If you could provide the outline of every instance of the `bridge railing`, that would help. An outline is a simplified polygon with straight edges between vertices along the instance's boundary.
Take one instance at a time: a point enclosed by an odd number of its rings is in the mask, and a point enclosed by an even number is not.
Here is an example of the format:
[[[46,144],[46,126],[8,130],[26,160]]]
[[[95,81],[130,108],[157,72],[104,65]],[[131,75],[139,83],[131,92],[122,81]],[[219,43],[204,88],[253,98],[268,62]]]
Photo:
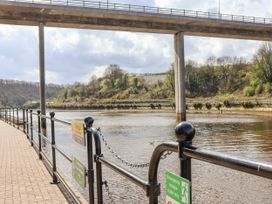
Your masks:
[[[25,3],[38,4],[43,4],[59,6],[65,6],[87,8],[100,9],[112,11],[124,11],[141,13],[150,14],[157,14],[170,16],[185,17],[196,18],[200,19],[222,21],[227,22],[246,23],[268,25],[272,25],[272,19],[270,18],[257,17],[253,16],[237,15],[226,14],[211,12],[207,12],[192,10],[181,9],[171,8],[166,8],[147,6],[119,3],[103,2],[99,1],[79,0],[5,0],[8,1]]]
[[[100,130],[93,127],[94,120],[90,117],[84,119],[85,125],[85,130],[87,147],[87,158],[88,168],[85,176],[88,176],[88,183],[89,203],[96,203],[100,204],[104,203],[103,186],[105,186],[108,192],[107,182],[103,176],[102,171],[102,166],[107,167],[135,184],[145,191],[150,204],[155,204],[159,203],[159,196],[161,192],[161,186],[158,180],[158,172],[159,164],[162,159],[166,159],[168,155],[174,152],[178,154],[180,170],[180,176],[190,181],[192,180],[191,169],[191,159],[195,159],[251,174],[272,180],[272,164],[252,161],[245,159],[199,148],[192,145],[192,141],[195,135],[195,129],[189,122],[182,122],[176,126],[175,131],[177,142],[163,143],[157,146],[154,150],[149,163],[143,164],[132,164],[124,160],[111,148]],[[39,154],[39,158],[42,159],[49,164],[52,175],[53,183],[60,181],[65,184],[66,188],[70,191],[75,200],[80,203],[76,196],[59,172],[56,165],[56,151],[63,155],[70,163],[73,159],[60,149],[56,144],[55,137],[55,122],[59,122],[70,127],[71,123],[61,120],[55,118],[55,113],[51,111],[50,117],[40,114],[40,110],[35,113],[31,110],[15,108],[7,108],[5,109],[0,109],[0,119],[4,120],[12,125],[17,121],[22,120],[22,123],[17,123],[17,127],[22,126],[22,130],[26,133],[27,137],[37,150]],[[101,147],[102,141],[109,148],[110,152],[126,165],[132,167],[148,167],[148,179],[146,180],[135,174],[104,156]],[[42,133],[42,120],[49,120],[51,125],[51,141],[47,136]],[[52,153],[52,159],[50,160],[43,150],[42,145],[42,140],[46,140],[51,145]],[[39,139],[37,144],[34,143],[33,136],[34,127],[33,124],[33,116],[37,117],[38,124],[37,129]],[[192,203],[192,187],[190,183],[190,196],[189,203]],[[95,194],[95,183],[96,185],[96,197]],[[21,114],[18,113],[21,109]],[[115,201],[111,200],[112,204]],[[17,119],[15,115],[19,116]],[[93,145],[95,149],[93,150]]]

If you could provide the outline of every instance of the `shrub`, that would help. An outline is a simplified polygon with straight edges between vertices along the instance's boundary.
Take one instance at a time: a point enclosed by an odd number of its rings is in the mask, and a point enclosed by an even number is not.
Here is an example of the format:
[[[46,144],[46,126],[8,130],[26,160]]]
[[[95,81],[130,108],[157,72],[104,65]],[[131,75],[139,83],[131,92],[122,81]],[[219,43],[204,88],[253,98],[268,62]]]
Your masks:
[[[251,102],[243,102],[240,104],[244,107],[242,108],[254,108],[254,104]]]
[[[208,102],[205,104],[205,105],[208,110],[210,110],[212,108],[212,104]]]
[[[272,92],[272,85],[270,83],[266,83],[264,86],[264,92],[267,94],[271,94]]]
[[[226,108],[230,108],[231,107],[231,103],[227,100],[226,99],[223,103]]]
[[[222,106],[222,104],[220,103],[216,103],[215,106],[217,109],[218,110],[220,110]]]
[[[254,95],[255,93],[254,87],[253,89],[251,86],[248,86],[244,88],[243,93],[244,96],[248,96],[249,97]]]
[[[258,84],[255,89],[255,94],[261,94],[263,92],[263,88],[262,84]]]
[[[194,102],[193,106],[195,109],[196,110],[201,110],[203,106],[203,104],[199,102],[195,103]]]

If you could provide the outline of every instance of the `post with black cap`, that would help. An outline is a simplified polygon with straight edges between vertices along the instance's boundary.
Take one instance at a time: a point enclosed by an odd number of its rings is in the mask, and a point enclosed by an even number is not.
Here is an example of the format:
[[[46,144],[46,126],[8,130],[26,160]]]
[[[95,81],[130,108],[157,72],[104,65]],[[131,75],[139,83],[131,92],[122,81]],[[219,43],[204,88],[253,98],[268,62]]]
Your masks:
[[[34,111],[30,110],[30,136],[31,146],[33,146],[33,112]]]
[[[25,109],[22,109],[23,119],[23,132],[26,133],[26,129],[25,118]]]
[[[29,138],[29,120],[28,117],[29,119],[28,111],[30,110],[26,109],[26,133],[28,140]]]
[[[88,117],[83,121],[85,122],[87,139],[87,150],[88,168],[88,173],[87,171],[88,176],[89,194],[89,202],[90,204],[94,204],[94,177],[93,160],[93,150],[92,137],[92,133],[88,130],[92,127],[94,120],[92,117]]]
[[[178,148],[180,163],[180,176],[184,178],[189,180],[191,183],[191,158],[186,157],[183,153],[184,147],[185,147],[192,144],[192,139],[194,138],[195,134],[195,129],[190,123],[186,122],[181,122],[176,126],[175,131],[178,144]],[[192,203],[192,186],[190,186],[190,203]]]
[[[14,128],[15,126],[15,117],[14,108],[12,108],[13,120],[12,119],[13,125]]]
[[[55,143],[55,129],[54,118],[55,114],[54,112],[50,112],[51,129],[51,140],[52,156],[52,168],[53,172],[52,176],[53,178],[53,182],[51,182],[55,184],[59,182],[58,181],[56,174],[57,169],[56,166],[56,160]]]
[[[39,154],[39,159],[42,159],[42,153],[41,155],[42,150],[41,145],[41,114],[40,116],[41,112],[39,109],[37,112],[38,126],[38,142],[39,140],[38,144]]]
[[[19,129],[19,111],[17,106],[16,110],[16,114],[17,122],[17,129]]]

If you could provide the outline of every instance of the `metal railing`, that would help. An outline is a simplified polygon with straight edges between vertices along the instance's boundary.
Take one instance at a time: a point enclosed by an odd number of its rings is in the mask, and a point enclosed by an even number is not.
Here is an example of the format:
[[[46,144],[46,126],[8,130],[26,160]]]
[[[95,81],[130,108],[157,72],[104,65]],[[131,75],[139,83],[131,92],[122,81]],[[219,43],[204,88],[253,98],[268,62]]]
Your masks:
[[[135,184],[144,190],[149,200],[149,204],[156,204],[159,202],[158,198],[161,192],[161,186],[158,180],[158,169],[160,161],[172,152],[178,153],[178,157],[180,161],[180,176],[191,181],[191,159],[195,159],[225,167],[244,172],[268,179],[272,179],[272,164],[268,164],[253,161],[199,148],[192,145],[192,141],[195,135],[195,129],[189,122],[183,122],[177,125],[175,130],[177,142],[167,143],[162,143],[155,148],[152,154],[148,167],[148,179],[146,180],[111,161],[102,154],[101,142],[104,140],[100,130],[93,127],[93,118],[89,117],[84,119],[85,125],[85,129],[87,144],[87,169],[86,176],[88,176],[88,183],[89,203],[94,203],[103,204],[103,185],[108,189],[107,181],[103,179],[102,170],[102,165],[112,170]],[[0,114],[0,119],[14,125],[17,120],[17,127],[22,126],[23,130],[26,134],[32,145],[36,146],[39,154],[39,158],[44,160],[51,164],[52,175],[53,183],[61,182],[66,183],[57,170],[56,161],[56,150],[70,162],[72,162],[72,158],[58,148],[55,142],[55,122],[60,122],[67,125],[71,123],[54,118],[56,113],[51,112],[49,117],[40,114],[39,110],[36,114],[31,110],[22,109],[22,124],[19,117],[15,118],[15,111],[18,114],[19,109],[7,108],[9,109],[1,109]],[[51,123],[51,142],[46,136],[41,133],[41,119],[48,119]],[[41,146],[42,138],[51,143],[52,153],[52,162],[49,161],[45,155]],[[33,140],[33,114],[38,118],[38,131],[39,141],[36,145]],[[71,195],[79,202],[69,186],[67,184],[67,189],[71,190]],[[96,185],[96,203],[95,200],[95,183]],[[123,163],[130,167],[130,164]],[[27,118],[31,118],[29,123]],[[193,201],[190,197],[190,203]],[[93,151],[93,145],[95,149]]]
[[[270,18],[257,17],[253,16],[237,15],[226,14],[211,12],[207,12],[191,10],[170,8],[166,8],[146,6],[129,4],[117,3],[103,2],[99,1],[79,0],[3,0],[6,1],[26,3],[37,4],[42,4],[58,6],[65,6],[74,7],[89,8],[105,10],[112,11],[122,11],[129,12],[151,14],[149,15],[158,14],[168,16],[185,17],[209,20],[214,20],[218,21],[218,20],[226,22],[247,23],[253,24],[270,25],[272,24],[272,19]]]
[[[63,156],[68,162],[72,163],[72,158],[60,148],[57,146],[55,138],[55,122],[70,126],[72,124],[69,122],[54,118],[55,114],[54,112],[50,112],[50,117],[41,114],[40,109],[35,112],[32,110],[20,108],[0,108],[0,119],[1,119],[14,127],[16,127],[24,132],[31,145],[37,151],[39,158],[44,161],[49,172],[52,176],[52,184],[57,184],[61,181],[62,184],[66,190],[66,193],[69,193],[69,200],[71,200],[75,203],[81,203],[80,199],[74,192],[71,187],[66,180],[62,175],[62,173],[58,171],[57,167],[56,156],[56,152]],[[42,131],[42,125],[43,120],[50,120],[50,127],[51,131],[50,138]],[[51,149],[51,159],[43,149],[43,143],[46,143],[50,145]],[[34,116],[37,120],[37,125],[36,130],[34,127]],[[38,143],[34,139],[34,133],[37,133],[38,139]],[[16,117],[14,116],[16,111]]]

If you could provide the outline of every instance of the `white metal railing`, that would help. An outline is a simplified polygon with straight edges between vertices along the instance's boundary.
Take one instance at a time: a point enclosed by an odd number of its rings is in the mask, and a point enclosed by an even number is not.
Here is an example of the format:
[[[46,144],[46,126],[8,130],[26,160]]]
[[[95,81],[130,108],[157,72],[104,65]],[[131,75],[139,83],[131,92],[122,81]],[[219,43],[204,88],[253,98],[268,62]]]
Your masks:
[[[169,15],[174,16],[191,17],[200,19],[219,20],[230,22],[246,23],[257,24],[268,25],[272,25],[272,19],[270,18],[256,17],[252,16],[234,15],[209,12],[189,10],[182,9],[166,8],[146,6],[128,4],[118,3],[103,2],[99,1],[79,0],[1,0],[4,1],[19,2],[23,3],[40,4],[75,7],[91,8],[107,10],[122,11],[134,12],[143,13],[154,14]]]

